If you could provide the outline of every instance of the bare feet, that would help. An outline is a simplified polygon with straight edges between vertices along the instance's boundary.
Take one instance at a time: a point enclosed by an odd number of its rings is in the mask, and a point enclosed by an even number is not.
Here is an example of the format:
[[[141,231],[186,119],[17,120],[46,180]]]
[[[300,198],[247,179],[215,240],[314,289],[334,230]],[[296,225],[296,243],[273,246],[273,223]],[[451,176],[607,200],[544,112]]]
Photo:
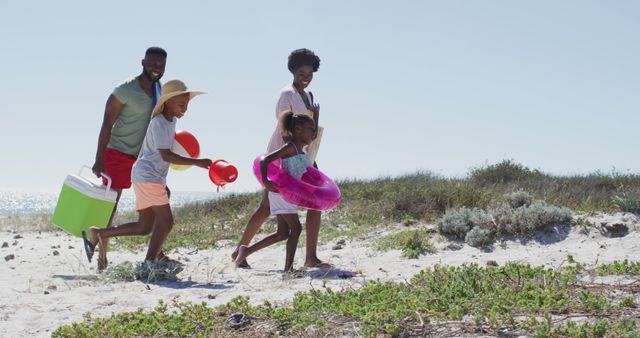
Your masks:
[[[324,262],[316,258],[309,260],[309,259],[305,261],[304,267],[315,268],[331,269],[335,267],[334,266],[328,262]]]
[[[164,254],[163,251],[160,251],[156,258],[158,262],[165,263],[173,264],[173,265],[182,267],[183,265],[184,267],[184,263],[174,259],[172,259]]]
[[[83,230],[81,232],[83,240],[83,243],[88,261],[91,263],[92,258],[95,252],[96,243],[92,243],[89,238],[87,234],[87,231]]]
[[[93,226],[88,229],[89,239],[90,243],[94,246],[96,246],[97,245],[99,241],[98,232],[99,229]]]
[[[99,253],[97,265],[98,271],[104,270],[108,266],[107,253],[107,249],[98,231],[99,229],[95,227],[89,227],[89,239],[91,243],[95,243],[99,244],[99,249],[98,253]]]
[[[307,276],[309,274],[308,273],[302,270],[297,270],[292,267],[290,269],[286,270],[283,271],[283,279],[287,280],[292,279],[302,278]]]
[[[246,260],[246,256],[245,255],[245,259],[244,259],[238,263],[237,264],[236,259],[238,255],[239,247],[242,246],[247,247],[244,245],[239,245],[234,251],[231,256],[232,261],[236,264],[236,267],[243,268],[251,268],[251,267]]]
[[[104,258],[103,258],[99,256],[98,259],[97,264],[97,268],[99,272],[104,270],[107,268],[108,264],[106,257]],[[103,246],[99,247],[102,248],[102,247]]]
[[[248,256],[248,247],[245,245],[240,245],[237,249],[237,253],[236,257],[234,261],[236,268],[250,268],[250,267],[246,261],[246,257]]]

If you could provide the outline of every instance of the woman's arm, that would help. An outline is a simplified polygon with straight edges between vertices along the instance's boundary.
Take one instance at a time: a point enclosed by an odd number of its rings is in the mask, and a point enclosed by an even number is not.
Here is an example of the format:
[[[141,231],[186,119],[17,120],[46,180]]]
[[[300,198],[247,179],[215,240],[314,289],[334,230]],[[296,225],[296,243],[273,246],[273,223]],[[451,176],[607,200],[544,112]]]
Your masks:
[[[316,132],[314,136],[314,140],[317,136],[317,132],[319,127],[319,114],[320,108],[319,104],[315,104],[314,102],[310,108],[310,109],[313,113],[313,119],[315,124],[315,128]]]

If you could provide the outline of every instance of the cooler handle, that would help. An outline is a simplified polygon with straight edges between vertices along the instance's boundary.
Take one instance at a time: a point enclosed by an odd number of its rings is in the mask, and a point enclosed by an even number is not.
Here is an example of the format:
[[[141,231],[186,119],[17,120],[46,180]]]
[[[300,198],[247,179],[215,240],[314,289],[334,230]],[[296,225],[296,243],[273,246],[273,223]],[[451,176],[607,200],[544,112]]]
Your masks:
[[[105,198],[106,198],[108,193],[110,190],[112,182],[112,179],[107,175],[103,172],[100,172],[101,177],[104,177],[107,181],[107,186],[105,192]],[[78,172],[78,176],[82,176],[81,174],[84,168],[86,168],[92,170],[92,167],[91,167],[87,165],[82,165]]]

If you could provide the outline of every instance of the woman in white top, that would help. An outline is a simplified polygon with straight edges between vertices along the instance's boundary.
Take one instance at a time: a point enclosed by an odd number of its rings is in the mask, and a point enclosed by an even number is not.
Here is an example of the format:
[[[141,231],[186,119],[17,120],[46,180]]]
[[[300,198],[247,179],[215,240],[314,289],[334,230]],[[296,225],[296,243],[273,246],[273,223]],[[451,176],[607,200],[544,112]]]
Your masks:
[[[323,128],[318,126],[320,105],[314,103],[313,94],[305,90],[313,79],[313,73],[319,69],[320,59],[310,50],[304,48],[295,50],[288,56],[288,69],[293,75],[293,83],[286,86],[281,90],[275,113],[276,119],[285,111],[291,111],[295,114],[306,114],[313,118],[317,132],[313,142],[306,149],[311,163],[317,168],[315,161]],[[271,200],[265,189],[260,205],[253,213],[246,226],[238,246],[231,256],[237,267],[249,267],[247,260],[236,261],[239,246],[247,246],[270,214],[270,204],[275,204],[280,202]],[[306,219],[307,237],[307,248],[304,266],[308,267],[331,268],[331,264],[321,261],[317,256],[317,244],[320,226],[321,212],[314,210],[308,210]],[[280,148],[285,144],[280,127],[276,126],[268,146],[267,152],[269,153]],[[278,224],[284,222],[280,216],[276,216]]]

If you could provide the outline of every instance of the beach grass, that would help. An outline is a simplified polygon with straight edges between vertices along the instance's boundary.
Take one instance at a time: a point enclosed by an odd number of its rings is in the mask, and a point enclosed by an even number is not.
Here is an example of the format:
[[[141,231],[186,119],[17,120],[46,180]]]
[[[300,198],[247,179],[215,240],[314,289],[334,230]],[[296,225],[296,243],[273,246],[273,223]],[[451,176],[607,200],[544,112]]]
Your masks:
[[[392,249],[396,249],[401,250],[404,257],[415,259],[416,258],[423,254],[431,254],[437,252],[431,241],[431,239],[435,231],[432,229],[414,229],[386,235],[376,240],[374,246],[377,250],[386,251]]]
[[[529,235],[534,231],[558,220],[566,219],[566,212],[585,213],[596,211],[612,212],[617,211],[640,212],[640,175],[616,172],[561,176],[548,174],[536,169],[529,168],[512,160],[504,160],[498,163],[471,168],[466,176],[461,178],[448,178],[428,172],[420,172],[394,177],[385,177],[369,180],[349,179],[337,181],[342,193],[342,202],[336,209],[323,213],[320,241],[324,243],[340,238],[360,238],[376,230],[383,230],[392,225],[403,224],[410,230],[424,223],[442,223],[448,219],[461,218],[466,211],[475,218],[480,227],[470,223],[470,227],[459,234],[469,244],[479,247],[490,245],[503,234]],[[249,218],[259,203],[263,192],[230,194],[216,200],[192,203],[173,209],[175,224],[165,244],[166,251],[176,248],[213,249],[221,242],[237,242]],[[0,228],[13,231],[54,230],[50,215],[37,215],[29,217],[0,217]],[[127,250],[143,250],[148,243],[148,236],[119,237],[113,242]],[[136,212],[117,212],[114,225],[138,220]],[[506,214],[513,222],[488,226],[486,220],[504,219]],[[270,218],[260,231],[265,234],[274,230],[275,222]],[[406,243],[396,243],[395,248],[407,251],[406,255],[413,256]],[[451,235],[450,227],[441,227],[441,234]],[[299,245],[305,242],[304,231]],[[514,207],[512,212],[504,205]],[[529,208],[518,208],[524,204]],[[300,214],[304,223],[304,213]]]
[[[332,336],[417,336],[484,335],[552,337],[640,337],[640,310],[635,302],[640,292],[635,284],[613,284],[590,282],[596,275],[607,275],[614,264],[629,266],[632,274],[636,271],[637,262],[615,263],[590,269],[568,257],[566,265],[555,269],[512,263],[499,267],[481,267],[473,264],[456,267],[440,266],[425,269],[415,275],[406,283],[370,281],[357,290],[335,291],[327,287],[298,293],[289,304],[275,304],[268,301],[252,306],[249,297],[241,296],[221,306],[214,307],[173,299],[170,303],[162,302],[152,311],[140,311],[116,314],[108,318],[93,318],[89,312],[83,322],[59,327],[51,337],[151,336],[155,337],[194,336],[212,337],[237,336],[302,336],[309,337]],[[225,328],[225,322],[233,313],[243,313],[252,318],[251,324],[241,329]],[[613,269],[613,275],[624,275],[627,271],[618,267]]]
[[[636,212],[640,210],[640,174],[608,173],[597,172],[584,175],[554,176],[535,169],[531,169],[511,160],[505,160],[499,163],[472,168],[465,178],[447,178],[427,172],[418,172],[397,177],[386,177],[369,180],[348,179],[337,182],[342,192],[342,202],[336,209],[323,213],[320,240],[325,242],[340,237],[353,238],[393,224],[414,225],[418,223],[437,222],[447,211],[463,208],[489,209],[510,194],[512,201],[522,197],[518,192],[524,192],[534,200],[542,201],[548,205],[566,208],[579,213],[598,211],[610,212],[617,211]],[[246,223],[261,199],[261,192],[228,195],[213,201],[193,203],[174,209],[175,225],[165,245],[168,250],[179,247],[213,248],[222,240],[238,241]],[[144,237],[117,238],[118,243],[128,248],[141,247],[147,244],[148,238]],[[137,220],[136,213],[118,213],[115,224]],[[272,228],[274,221],[269,219],[266,229]]]

